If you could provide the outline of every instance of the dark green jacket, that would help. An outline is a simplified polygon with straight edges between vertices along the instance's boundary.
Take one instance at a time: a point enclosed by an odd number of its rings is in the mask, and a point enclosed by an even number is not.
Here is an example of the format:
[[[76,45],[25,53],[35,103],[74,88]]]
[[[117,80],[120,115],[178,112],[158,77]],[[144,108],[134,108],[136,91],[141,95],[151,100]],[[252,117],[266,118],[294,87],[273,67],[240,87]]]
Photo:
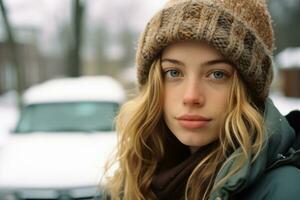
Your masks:
[[[227,200],[231,199],[246,200],[295,200],[300,199],[300,168],[300,154],[298,137],[299,139],[300,137],[296,132],[300,133],[292,128],[286,118],[282,116],[270,100],[267,100],[265,110],[264,118],[265,122],[266,138],[265,146],[256,161],[250,165],[249,161],[237,174],[233,176],[219,189],[210,196],[209,200]],[[229,172],[234,160],[230,163],[226,164],[218,174],[216,179],[219,180]],[[234,152],[231,156],[233,156],[238,152]],[[300,123],[300,121],[295,123]]]

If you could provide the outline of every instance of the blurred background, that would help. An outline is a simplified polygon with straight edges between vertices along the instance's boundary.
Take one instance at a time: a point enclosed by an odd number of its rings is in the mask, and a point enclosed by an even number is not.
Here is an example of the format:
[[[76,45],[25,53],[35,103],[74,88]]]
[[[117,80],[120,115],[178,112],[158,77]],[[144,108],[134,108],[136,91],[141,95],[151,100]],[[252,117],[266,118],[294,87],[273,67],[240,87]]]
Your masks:
[[[14,93],[22,94],[24,90],[31,86],[53,78],[66,77],[74,77],[88,75],[110,75],[123,83],[125,88],[132,88],[135,81],[135,68],[134,59],[138,36],[145,26],[147,21],[157,9],[162,6],[165,0],[148,1],[144,0],[112,0],[108,1],[100,0],[42,0],[38,1],[30,0],[1,0],[0,35],[0,96],[7,96],[11,99]],[[300,77],[299,73],[300,57],[300,50],[296,47],[300,47],[300,26],[299,22],[300,14],[300,0],[270,0],[268,2],[271,13],[273,19],[276,39],[275,61],[277,70],[273,89],[288,96],[300,97]]]
[[[55,78],[97,75],[109,75],[122,82],[126,88],[131,88],[135,80],[134,58],[138,35],[141,31],[152,14],[164,3],[163,1],[117,0],[106,1],[102,0],[42,0],[38,1],[30,0],[1,0],[0,33],[0,116],[6,116],[1,118],[0,124],[5,123],[13,112],[9,107],[22,102],[17,98],[30,86]]]
[[[111,77],[119,82],[127,93],[127,97],[136,91],[136,72],[134,60],[138,37],[152,15],[164,4],[166,0],[50,0],[0,0],[0,115],[0,135],[6,133],[13,132],[20,115],[23,102],[21,97],[28,88],[42,83],[49,80],[68,77],[97,76],[103,75]],[[269,0],[268,5],[272,16],[276,39],[275,64],[275,76],[271,90],[271,97],[281,112],[285,114],[294,109],[300,109],[300,0]]]

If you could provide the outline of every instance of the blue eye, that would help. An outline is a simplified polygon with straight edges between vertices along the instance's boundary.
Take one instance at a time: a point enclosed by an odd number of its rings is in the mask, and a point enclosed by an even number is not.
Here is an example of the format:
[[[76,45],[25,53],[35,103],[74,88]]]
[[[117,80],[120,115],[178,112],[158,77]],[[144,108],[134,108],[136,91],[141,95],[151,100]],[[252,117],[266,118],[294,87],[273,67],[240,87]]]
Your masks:
[[[172,69],[170,70],[169,70],[165,72],[166,76],[171,77],[178,77],[182,76],[180,71]]]
[[[220,71],[214,71],[213,73],[212,71],[213,78],[217,79],[221,79],[225,77],[223,76],[227,76],[226,75],[224,72]]]

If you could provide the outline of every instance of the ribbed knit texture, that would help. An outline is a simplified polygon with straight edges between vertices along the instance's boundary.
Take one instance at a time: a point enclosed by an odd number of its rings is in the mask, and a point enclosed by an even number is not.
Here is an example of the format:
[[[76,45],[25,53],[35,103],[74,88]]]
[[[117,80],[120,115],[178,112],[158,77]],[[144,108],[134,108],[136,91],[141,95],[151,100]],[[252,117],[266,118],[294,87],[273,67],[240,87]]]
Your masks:
[[[147,80],[150,67],[154,60],[160,56],[162,50],[170,44],[177,41],[193,40],[198,41],[204,40],[213,46],[223,54],[226,58],[232,62],[246,84],[252,96],[259,102],[263,103],[268,95],[271,82],[273,77],[272,64],[273,45],[274,41],[270,15],[267,9],[266,3],[262,0],[169,0],[162,10],[158,11],[148,23],[139,41],[136,57],[136,62],[138,69],[138,81],[141,86],[145,84]]]

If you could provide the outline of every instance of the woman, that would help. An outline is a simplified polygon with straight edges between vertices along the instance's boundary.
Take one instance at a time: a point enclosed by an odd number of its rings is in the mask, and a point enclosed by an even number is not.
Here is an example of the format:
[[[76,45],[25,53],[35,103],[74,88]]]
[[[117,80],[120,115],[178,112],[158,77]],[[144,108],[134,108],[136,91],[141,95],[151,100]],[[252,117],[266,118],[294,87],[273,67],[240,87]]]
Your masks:
[[[268,11],[264,2],[259,0],[171,0],[150,21],[141,37],[137,52],[138,77],[140,88],[139,94],[123,106],[116,121],[119,138],[118,150],[114,161],[118,164],[118,168],[108,182],[108,189],[113,199],[124,199],[128,200],[139,199],[250,199],[254,200],[265,199],[300,199],[300,170],[296,167],[300,162],[300,151],[294,148],[299,146],[295,132],[286,119],[277,110],[267,97],[272,77],[273,32]]]

